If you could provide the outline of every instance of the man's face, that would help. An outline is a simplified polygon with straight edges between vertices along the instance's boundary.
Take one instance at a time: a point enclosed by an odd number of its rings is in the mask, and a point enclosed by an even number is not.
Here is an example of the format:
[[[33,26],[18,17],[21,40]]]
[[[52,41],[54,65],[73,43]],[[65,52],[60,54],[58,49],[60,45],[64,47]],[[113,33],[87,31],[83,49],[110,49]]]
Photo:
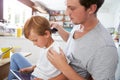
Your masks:
[[[84,6],[80,5],[79,0],[67,0],[67,5],[66,3],[67,7],[66,12],[68,16],[69,14],[69,16],[71,20],[74,24],[83,24],[87,19],[88,13]]]

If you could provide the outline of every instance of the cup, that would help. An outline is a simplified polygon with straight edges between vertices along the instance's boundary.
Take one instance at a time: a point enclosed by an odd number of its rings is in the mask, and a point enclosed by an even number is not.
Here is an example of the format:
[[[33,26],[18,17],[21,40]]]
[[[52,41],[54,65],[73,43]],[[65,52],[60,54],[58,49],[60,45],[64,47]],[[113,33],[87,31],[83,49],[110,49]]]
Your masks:
[[[21,37],[22,35],[22,29],[23,28],[19,27],[17,29],[17,37]]]
[[[10,58],[10,47],[4,47],[2,48],[1,49],[2,53],[4,53],[1,58],[3,59],[6,58]]]

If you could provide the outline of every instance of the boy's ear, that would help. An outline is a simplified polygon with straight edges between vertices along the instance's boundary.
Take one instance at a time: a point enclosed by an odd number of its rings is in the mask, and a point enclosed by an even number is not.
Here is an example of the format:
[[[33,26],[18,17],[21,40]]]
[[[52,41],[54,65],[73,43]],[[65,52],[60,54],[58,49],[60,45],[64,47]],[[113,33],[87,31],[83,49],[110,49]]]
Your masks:
[[[48,37],[51,35],[49,31],[47,29],[45,32],[45,36]]]

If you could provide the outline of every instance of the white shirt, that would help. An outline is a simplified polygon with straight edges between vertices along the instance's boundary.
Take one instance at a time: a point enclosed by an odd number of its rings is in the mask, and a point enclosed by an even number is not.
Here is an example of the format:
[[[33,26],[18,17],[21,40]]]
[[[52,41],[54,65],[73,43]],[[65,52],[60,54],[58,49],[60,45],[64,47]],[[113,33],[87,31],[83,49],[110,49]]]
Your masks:
[[[47,52],[49,49],[49,48],[53,47],[53,49],[55,49],[58,53],[59,51],[59,47],[60,47],[58,43],[57,42],[53,42],[52,45],[45,49],[45,52],[40,54],[40,56],[35,69],[34,68],[34,72],[31,74],[38,78],[40,78],[46,80],[47,80],[60,74],[61,72],[54,67],[49,61],[46,56],[47,56]]]

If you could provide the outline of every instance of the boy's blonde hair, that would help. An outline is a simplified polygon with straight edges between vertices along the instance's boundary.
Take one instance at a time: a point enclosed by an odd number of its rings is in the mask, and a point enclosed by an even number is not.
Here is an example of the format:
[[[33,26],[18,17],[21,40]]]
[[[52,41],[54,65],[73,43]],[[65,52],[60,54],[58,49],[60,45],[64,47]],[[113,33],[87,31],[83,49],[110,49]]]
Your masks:
[[[24,24],[23,32],[26,38],[29,38],[30,32],[31,30],[35,30],[33,31],[37,33],[35,34],[41,35],[45,35],[46,33],[45,32],[46,30],[50,32],[51,35],[51,31],[49,21],[45,18],[41,16],[32,16],[31,18],[26,21],[25,26]]]

